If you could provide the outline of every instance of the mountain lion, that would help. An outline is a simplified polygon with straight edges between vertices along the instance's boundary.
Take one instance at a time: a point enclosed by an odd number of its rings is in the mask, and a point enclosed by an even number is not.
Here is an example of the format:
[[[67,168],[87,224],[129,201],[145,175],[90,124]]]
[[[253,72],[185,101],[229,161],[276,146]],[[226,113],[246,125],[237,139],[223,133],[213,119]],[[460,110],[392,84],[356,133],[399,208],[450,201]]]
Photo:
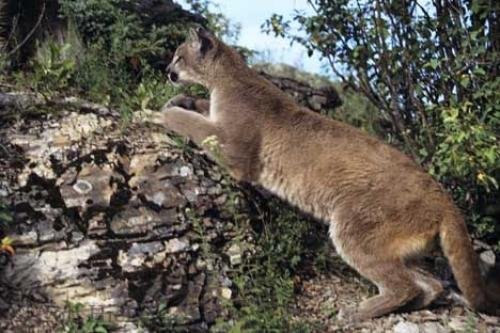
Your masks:
[[[381,316],[399,309],[417,309],[428,306],[443,290],[441,283],[429,274],[414,266],[411,259],[421,256],[439,239],[459,286],[471,308],[488,312],[495,311],[494,303],[486,294],[485,286],[464,220],[452,201],[436,181],[409,158],[397,150],[351,126],[325,117],[297,105],[294,100],[248,67],[238,52],[232,49],[202,28],[191,30],[190,36],[176,51],[173,59],[167,70],[169,79],[175,83],[199,83],[210,90],[210,103],[200,103],[201,114],[181,107],[196,108],[196,103],[181,96],[175,98],[154,116],[154,121],[179,134],[190,138],[199,146],[206,146],[207,139],[214,139],[218,144],[221,162],[235,179],[259,185],[329,225],[330,237],[343,260],[378,287],[379,294],[362,302],[349,318],[358,320]]]

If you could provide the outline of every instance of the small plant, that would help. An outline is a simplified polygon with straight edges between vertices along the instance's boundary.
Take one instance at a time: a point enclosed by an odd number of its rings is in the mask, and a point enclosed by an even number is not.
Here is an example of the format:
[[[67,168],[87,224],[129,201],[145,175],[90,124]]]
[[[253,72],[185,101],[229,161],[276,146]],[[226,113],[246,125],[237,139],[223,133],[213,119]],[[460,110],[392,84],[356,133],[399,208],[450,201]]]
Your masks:
[[[10,210],[8,209],[6,205],[0,202],[0,230],[3,228],[7,227],[13,220]]]
[[[7,66],[8,62],[6,57],[4,54],[0,54],[0,82],[4,79],[5,73]]]
[[[220,144],[216,135],[211,135],[204,139],[201,144],[203,148],[207,150],[216,161],[218,164],[223,165],[223,161],[221,149]]]
[[[200,242],[201,256],[202,258],[207,259],[214,256],[211,253],[210,244],[205,236],[205,228],[202,219],[198,216],[188,207],[185,212],[188,219],[192,224],[193,230],[196,234],[198,239],[196,239]]]
[[[467,313],[467,317],[465,325],[463,331],[465,333],[471,333],[478,332],[478,327],[477,323],[478,319],[476,315],[473,312],[469,311]]]
[[[145,72],[142,79],[135,88],[128,100],[130,107],[135,111],[140,110],[142,111],[150,109],[157,110],[161,108],[170,98],[180,93],[180,89],[174,86],[167,81],[165,76],[158,73],[149,67]]]
[[[308,238],[313,238],[317,235],[315,223],[306,220],[296,212],[280,203],[278,199],[272,199],[265,207],[257,220],[253,222],[253,236],[256,244],[252,254],[244,257],[243,264],[232,272],[232,279],[238,291],[238,296],[235,301],[240,307],[231,309],[236,320],[234,325],[220,324],[222,329],[232,332],[310,332],[310,324],[294,322],[291,316],[290,307],[294,299],[294,276],[304,259],[310,256],[318,250],[318,245],[322,244],[321,240],[315,238],[315,242],[306,242]],[[244,224],[239,228],[245,228]]]
[[[69,81],[73,74],[75,69],[75,60],[70,58],[69,54],[71,46],[70,44],[60,44],[50,40],[44,47],[39,48],[37,57],[33,61],[33,72],[32,80],[34,90],[38,92],[49,102],[50,97],[69,86]]]
[[[15,254],[15,251],[12,245],[13,241],[12,239],[8,237],[4,237],[4,238],[0,240],[0,269],[8,263]]]
[[[9,237],[4,237],[0,242],[0,249],[6,251],[7,251],[11,254],[14,255],[14,250],[12,246],[14,240]]]
[[[189,331],[178,326],[179,318],[175,316],[168,313],[168,309],[165,303],[160,303],[158,307],[155,312],[151,313],[143,313],[140,319],[140,325],[154,332],[161,333],[166,333],[187,332]]]
[[[86,317],[82,317],[83,304],[79,303],[75,303],[67,302],[66,305],[67,316],[62,325],[62,328],[57,332],[62,333],[106,333],[111,332],[113,326],[110,322],[106,321],[100,316],[95,317],[95,316],[91,314]]]

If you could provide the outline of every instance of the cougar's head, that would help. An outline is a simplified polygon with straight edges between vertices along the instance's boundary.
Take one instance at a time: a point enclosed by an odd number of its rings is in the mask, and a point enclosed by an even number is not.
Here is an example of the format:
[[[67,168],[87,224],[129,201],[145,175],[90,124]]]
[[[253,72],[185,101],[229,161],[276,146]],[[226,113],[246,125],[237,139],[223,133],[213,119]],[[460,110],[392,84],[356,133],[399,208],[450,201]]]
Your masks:
[[[170,81],[175,84],[198,83],[205,85],[215,70],[214,62],[220,42],[208,32],[202,28],[198,27],[190,30],[187,40],[178,47],[171,62],[167,68],[167,74]]]

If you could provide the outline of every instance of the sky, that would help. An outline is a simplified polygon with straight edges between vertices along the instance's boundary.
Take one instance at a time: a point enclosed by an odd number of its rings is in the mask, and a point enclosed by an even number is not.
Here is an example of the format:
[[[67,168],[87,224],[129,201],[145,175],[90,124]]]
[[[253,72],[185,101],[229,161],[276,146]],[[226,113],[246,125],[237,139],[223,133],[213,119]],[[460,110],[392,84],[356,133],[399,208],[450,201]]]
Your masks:
[[[309,58],[304,48],[298,44],[291,46],[289,41],[281,38],[277,38],[261,31],[261,26],[274,12],[285,16],[285,18],[290,18],[294,10],[301,10],[311,14],[311,11],[306,0],[212,0],[219,7],[214,9],[219,11],[229,18],[232,22],[241,24],[241,32],[237,44],[261,52],[261,58],[268,61],[276,63],[284,63],[292,65],[310,72],[326,74],[321,68],[321,60],[316,56]],[[178,1],[184,8],[188,8],[183,0]]]

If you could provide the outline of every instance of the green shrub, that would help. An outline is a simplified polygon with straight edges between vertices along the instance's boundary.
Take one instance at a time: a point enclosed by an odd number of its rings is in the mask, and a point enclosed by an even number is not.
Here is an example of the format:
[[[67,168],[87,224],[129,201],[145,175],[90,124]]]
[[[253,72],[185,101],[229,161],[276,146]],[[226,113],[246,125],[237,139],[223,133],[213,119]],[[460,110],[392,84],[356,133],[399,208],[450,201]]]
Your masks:
[[[70,57],[69,52],[71,48],[71,45],[67,44],[62,45],[49,40],[43,47],[39,47],[36,56],[33,61],[32,66],[33,73],[30,77],[32,81],[32,86],[35,91],[41,94],[48,100],[49,100],[52,94],[56,94],[65,89],[69,86],[69,82],[74,73],[76,64],[74,60]]]
[[[74,86],[80,93],[97,102],[116,107],[128,119],[133,111],[147,108],[158,109],[172,96],[183,91],[188,91],[192,94],[203,95],[207,92],[195,86],[179,90],[168,83],[164,71],[167,54],[171,54],[186,36],[188,25],[174,20],[161,27],[144,21],[138,14],[128,8],[124,2],[116,0],[93,1],[77,1],[63,0],[61,4],[64,15],[78,27],[78,33],[84,38],[86,49],[78,58],[74,80]],[[208,21],[219,33],[235,35],[237,31],[232,32],[230,22],[219,14],[213,13],[208,9],[209,2],[192,1],[192,5],[204,13],[211,13]]]
[[[168,309],[165,303],[161,303],[154,312],[148,313],[144,313],[141,315],[140,322],[141,327],[147,328],[149,330],[153,332],[162,333],[166,333],[187,332],[187,329],[181,327],[180,328],[178,324],[181,318],[179,318],[168,313]]]
[[[95,101],[117,107],[125,114],[130,114],[134,107],[138,106],[133,99],[137,97],[137,93],[146,93],[142,87],[153,84],[144,82],[154,75],[150,75],[151,69],[148,59],[155,56],[159,57],[164,54],[169,46],[167,41],[176,39],[171,36],[178,33],[176,29],[170,26],[160,28],[153,26],[149,27],[142,24],[139,17],[135,14],[127,11],[120,6],[123,2],[112,0],[104,1],[62,1],[62,10],[65,16],[78,27],[78,33],[84,37],[86,49],[79,58],[75,78],[75,87]]]
[[[67,302],[66,307],[66,317],[63,322],[60,329],[57,331],[60,333],[107,333],[112,331],[113,325],[109,322],[105,320],[100,316],[95,316],[91,314],[87,316],[82,315],[83,305],[79,303],[75,303]]]
[[[317,222],[308,220],[276,199],[272,199],[266,204],[260,203],[260,214],[252,223],[252,237],[255,241],[255,248],[249,249],[243,260],[243,264],[230,273],[238,292],[234,305],[231,309],[236,320],[232,325],[218,325],[219,330],[234,332],[310,332],[309,324],[296,322],[291,318],[290,307],[294,300],[294,277],[306,259],[310,260],[327,244],[327,240],[321,237],[318,231],[319,226]],[[244,221],[239,221],[235,218],[237,224],[245,226]]]

